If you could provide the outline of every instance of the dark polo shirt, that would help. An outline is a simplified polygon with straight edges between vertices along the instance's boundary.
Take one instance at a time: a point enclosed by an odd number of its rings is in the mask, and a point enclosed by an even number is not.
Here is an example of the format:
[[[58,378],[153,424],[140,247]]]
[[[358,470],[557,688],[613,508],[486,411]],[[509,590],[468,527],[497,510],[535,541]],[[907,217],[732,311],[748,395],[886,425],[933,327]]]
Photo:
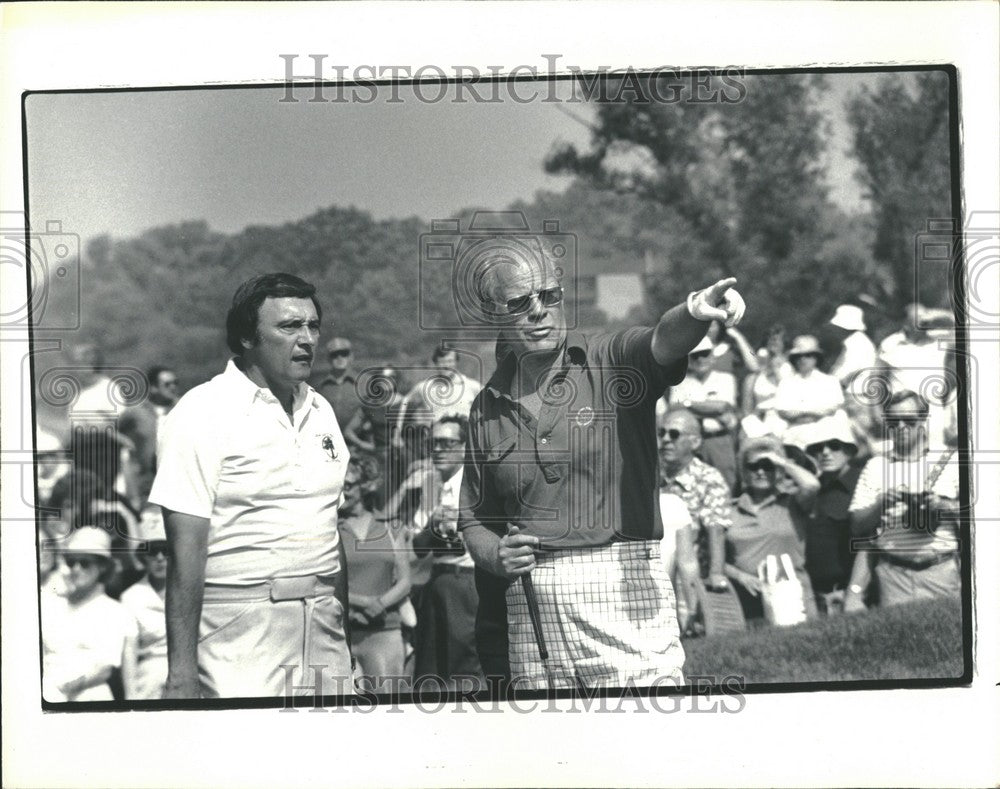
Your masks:
[[[570,331],[563,353],[562,365],[545,395],[537,418],[510,398],[515,361],[512,354],[505,355],[491,379],[472,405],[461,501],[464,528],[480,523],[503,536],[509,523],[540,539],[543,549],[555,550],[599,546],[621,539],[659,540],[663,533],[658,504],[655,403],[667,387],[682,380],[686,371],[686,356],[666,368],[657,364],[650,350],[653,328],[636,328],[592,336]]]
[[[849,515],[849,508],[861,471],[860,467],[849,465],[834,478],[821,477],[822,487],[816,498],[812,520],[807,523],[806,540],[806,567],[816,592],[827,593],[835,587],[846,588],[852,572],[854,556],[850,546],[851,538]]]
[[[500,356],[496,372],[472,404],[461,498],[460,530],[480,523],[502,537],[510,523],[540,538],[543,549],[555,550],[604,545],[619,539],[660,539],[663,533],[658,503],[655,404],[666,388],[685,378],[687,356],[664,368],[651,355],[652,328],[634,328],[623,331],[590,336],[570,331],[563,352],[561,369],[553,381],[536,419],[509,396],[516,362],[512,354]],[[505,592],[509,582],[477,567],[476,582],[479,600],[476,622],[477,650],[485,675],[509,677]]]
[[[339,380],[328,374],[312,386],[331,404],[341,429],[345,428],[350,421],[356,411],[361,405],[361,401],[356,389],[356,378],[352,372],[348,372]]]

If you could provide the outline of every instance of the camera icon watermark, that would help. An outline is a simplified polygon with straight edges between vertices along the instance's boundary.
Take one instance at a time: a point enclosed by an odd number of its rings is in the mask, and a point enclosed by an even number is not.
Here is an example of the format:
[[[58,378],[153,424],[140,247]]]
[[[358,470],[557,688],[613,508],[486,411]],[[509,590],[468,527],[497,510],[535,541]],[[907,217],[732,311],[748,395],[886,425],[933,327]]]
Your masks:
[[[544,220],[540,232],[533,232],[522,211],[479,211],[474,214],[468,228],[463,230],[459,219],[433,220],[431,232],[420,235],[418,291],[419,324],[422,330],[442,331],[486,329],[493,335],[497,329],[515,322],[520,314],[491,301],[490,283],[500,265],[513,265],[530,272],[543,282],[553,276],[561,291],[544,295],[546,306],[562,305],[567,330],[576,328],[577,238],[574,234],[561,231],[558,220]]]
[[[1000,311],[994,298],[1000,277],[1000,212],[988,211],[971,211],[963,229],[954,219],[928,219],[925,228],[915,236],[915,293],[919,294],[923,285],[940,281],[942,267],[951,275],[953,285],[950,289],[955,315],[962,317],[968,330],[996,329],[1000,319]],[[939,311],[927,310],[914,316],[917,330],[929,330],[947,328],[947,320]]]
[[[6,288],[0,298],[0,330],[27,330],[29,325],[36,329],[59,330],[74,330],[79,328],[81,315],[80,240],[78,234],[63,232],[61,220],[46,221],[44,232],[35,232],[27,228],[25,216],[20,212],[1,212],[0,217],[0,264],[17,270],[12,275],[24,274],[28,288],[22,292],[15,288]]]

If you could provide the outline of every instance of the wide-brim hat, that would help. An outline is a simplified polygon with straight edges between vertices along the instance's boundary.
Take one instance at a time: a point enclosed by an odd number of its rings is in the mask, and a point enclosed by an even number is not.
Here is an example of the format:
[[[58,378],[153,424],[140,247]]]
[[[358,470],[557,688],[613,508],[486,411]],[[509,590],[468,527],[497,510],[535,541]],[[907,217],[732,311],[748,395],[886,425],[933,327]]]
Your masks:
[[[99,557],[107,559],[111,559],[111,535],[106,531],[97,527],[85,526],[73,531],[63,547],[63,554],[80,554]]]
[[[811,335],[800,335],[795,338],[791,347],[788,352],[789,357],[814,354],[820,356],[824,355],[817,338]]]
[[[848,331],[866,331],[866,326],[864,320],[864,314],[862,308],[852,305],[840,305],[837,308],[833,317],[830,321],[831,324]]]
[[[852,447],[855,452],[859,449],[848,417],[842,411],[836,414],[825,417],[813,423],[795,426],[785,433],[787,441],[788,432],[797,431],[796,436],[804,449],[811,445],[833,440],[837,440]]]
[[[787,454],[781,440],[775,436],[771,434],[749,439],[743,442],[740,451],[740,462],[741,466],[752,462],[760,456],[772,452],[783,458],[787,458]]]

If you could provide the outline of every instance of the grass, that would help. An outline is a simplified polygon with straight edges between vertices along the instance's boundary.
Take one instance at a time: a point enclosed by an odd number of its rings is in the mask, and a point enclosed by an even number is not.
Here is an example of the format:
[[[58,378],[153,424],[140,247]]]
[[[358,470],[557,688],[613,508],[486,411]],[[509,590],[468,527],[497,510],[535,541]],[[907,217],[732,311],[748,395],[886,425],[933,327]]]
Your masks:
[[[962,620],[959,602],[950,600],[931,600],[858,614],[828,618],[788,628],[765,627],[732,634],[685,640],[687,675],[742,676],[747,683],[810,682],[955,678],[963,674]]]

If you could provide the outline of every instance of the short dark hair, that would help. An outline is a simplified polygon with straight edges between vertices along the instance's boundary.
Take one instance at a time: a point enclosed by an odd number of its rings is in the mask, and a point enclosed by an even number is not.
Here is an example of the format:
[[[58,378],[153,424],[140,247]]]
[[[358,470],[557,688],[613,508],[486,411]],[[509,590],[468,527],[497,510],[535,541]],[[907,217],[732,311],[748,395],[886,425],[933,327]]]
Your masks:
[[[435,424],[446,424],[450,423],[457,424],[459,428],[459,435],[462,442],[466,444],[468,436],[468,418],[459,414],[450,414],[442,417],[435,422]]]
[[[455,348],[443,342],[436,346],[432,354],[432,362],[436,362],[441,358],[447,355],[454,354],[458,354]]]
[[[267,298],[311,298],[316,309],[317,315],[322,320],[322,309],[315,296],[316,288],[298,277],[290,274],[278,272],[256,276],[243,283],[236,291],[226,319],[226,338],[229,349],[239,357],[245,352],[241,342],[248,338],[257,339],[259,308]]]
[[[927,418],[929,414],[930,408],[928,401],[920,394],[911,390],[903,389],[892,393],[883,406],[883,415],[887,415],[890,408],[895,405],[908,400],[914,400],[918,405],[922,418]]]
[[[146,377],[150,387],[154,387],[158,386],[160,375],[165,372],[174,372],[173,368],[161,365],[155,365],[146,370]]]

